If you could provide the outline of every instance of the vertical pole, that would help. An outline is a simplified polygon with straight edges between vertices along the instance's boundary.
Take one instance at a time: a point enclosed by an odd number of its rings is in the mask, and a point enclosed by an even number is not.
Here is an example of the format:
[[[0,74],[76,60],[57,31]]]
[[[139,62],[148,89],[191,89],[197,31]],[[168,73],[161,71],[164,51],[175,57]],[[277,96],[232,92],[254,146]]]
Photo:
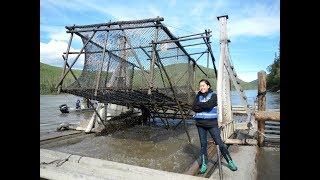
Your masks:
[[[189,84],[191,91],[192,92],[188,91],[188,102],[192,103],[192,100],[193,102],[195,92],[194,87],[194,68],[193,68],[194,66],[190,59],[188,59],[188,78],[186,83]]]
[[[97,78],[97,84],[96,84],[94,96],[97,96],[97,92],[99,88],[100,81],[102,69],[103,69],[103,65],[105,57],[106,45],[107,47],[108,33],[110,31],[107,31],[105,37],[106,38],[104,42],[104,46],[103,48],[101,62],[99,68],[99,70]]]
[[[156,48],[157,44],[156,44],[158,37],[158,35],[159,27],[156,27],[155,35],[154,39],[152,43],[152,58],[151,58],[152,60],[150,66],[150,86],[148,90],[148,94],[150,95],[153,88],[154,74],[155,57]]]
[[[258,110],[261,111],[265,111],[266,109],[266,99],[265,95],[266,91],[266,73],[265,71],[261,71],[259,72],[258,73]],[[265,125],[265,121],[263,120],[259,120],[258,123],[258,129],[260,133],[258,135],[258,145],[261,146],[259,147],[264,146],[264,141]]]
[[[216,145],[217,153],[218,162],[219,170],[219,179],[222,180],[223,178],[222,170],[221,165],[221,159],[219,145]]]
[[[71,32],[70,37],[67,49],[66,55],[64,59],[64,62],[63,71],[61,76],[62,78],[65,73],[66,68],[67,64],[67,63],[69,52],[71,45],[73,37],[73,32],[72,34]],[[62,84],[63,80],[59,86],[58,85],[58,89],[57,93],[60,94],[62,86]]]
[[[107,84],[108,82],[108,78],[110,65],[111,58],[111,54],[112,53],[108,52],[109,58],[108,59],[107,68],[106,75],[105,79],[104,88],[106,88],[108,84]]]
[[[225,111],[224,117],[225,122],[229,122],[234,119],[233,118],[231,103],[232,105],[231,98],[231,85],[230,76],[227,70],[226,65],[224,62],[225,65],[224,68],[224,74],[225,80],[224,78],[225,85],[225,89],[222,89],[225,91],[224,96],[224,102],[223,107],[225,108],[224,113]],[[225,61],[231,62],[230,61],[229,56],[229,52],[228,43],[231,41],[227,40],[226,44],[225,53]],[[230,64],[229,62],[228,64]]]
[[[130,78],[130,80],[129,89],[132,90],[133,84],[134,73],[135,69],[134,68],[136,67],[132,66],[132,72]]]
[[[267,110],[266,109],[266,98],[264,94],[266,93],[266,73],[265,71],[261,71],[259,72],[258,73],[258,110],[263,111]]]
[[[209,78],[209,71],[210,73],[209,68],[209,49],[206,51],[208,51],[207,54],[207,78]]]
[[[156,53],[157,58],[159,61],[159,65],[160,63],[161,67],[163,70],[170,85],[170,87],[173,93],[175,101],[176,101],[177,105],[182,117],[184,124],[184,126],[186,133],[187,134],[189,143],[191,143],[191,138],[189,133],[188,130],[186,123],[186,119],[185,118],[184,113],[178,100],[177,97],[176,93],[171,82],[170,78],[161,61],[157,52]]]
[[[230,93],[230,81],[227,70],[224,64],[227,61],[229,61],[228,50],[227,52],[228,44],[227,30],[226,28],[228,16],[221,16],[217,17],[220,23],[220,50],[219,65],[217,82],[218,112],[218,121],[221,122],[227,122],[232,120],[231,104]]]

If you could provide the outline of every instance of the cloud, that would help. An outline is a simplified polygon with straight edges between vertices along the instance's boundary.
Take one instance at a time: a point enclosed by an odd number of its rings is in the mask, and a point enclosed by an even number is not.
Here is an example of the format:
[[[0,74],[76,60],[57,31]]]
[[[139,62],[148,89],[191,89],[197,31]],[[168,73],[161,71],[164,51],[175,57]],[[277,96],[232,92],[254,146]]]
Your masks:
[[[248,17],[250,18],[243,19],[239,21],[235,22],[230,26],[229,37],[242,36],[271,36],[278,33],[280,30],[280,20],[277,16],[277,18],[273,17]]]
[[[63,67],[64,62],[62,56],[64,51],[65,52],[66,52],[68,44],[66,42],[62,41],[54,40],[52,40],[47,43],[44,43],[40,42],[40,62],[54,66],[59,67]],[[72,68],[75,69],[83,69],[84,61],[84,57],[85,56],[81,55],[75,64]],[[75,54],[70,54],[68,60],[69,66],[72,63],[76,56]],[[70,48],[70,51],[74,52],[78,52],[81,50],[75,50],[77,49]]]
[[[41,31],[47,33],[47,38],[54,40],[61,41],[68,41],[70,36],[70,34],[66,33],[66,31],[65,27],[61,26],[49,26],[41,25]]]
[[[198,1],[191,10],[191,15],[194,16],[199,16],[203,14],[203,12],[208,5],[208,1],[206,0],[204,1],[200,1],[200,2]]]
[[[170,8],[171,7],[175,7],[176,5],[176,0],[168,0]]]
[[[230,28],[229,35],[232,36],[268,36],[279,35],[280,29],[280,18],[279,1],[274,1],[274,4],[263,4],[263,3],[244,6],[239,12],[239,16],[235,16],[234,18],[230,18]]]
[[[223,15],[229,15],[227,27],[229,37],[231,41],[241,37],[245,42],[247,37],[264,37],[271,39],[274,37],[278,38],[280,33],[280,9],[279,0],[271,1],[237,1],[225,0],[207,1],[209,0],[195,1],[169,0],[163,1],[137,1],[124,3],[124,1],[100,1],[94,0],[90,1],[84,0],[73,0],[62,3],[52,0],[41,0],[41,26],[40,43],[41,57],[40,61],[51,62],[62,67],[63,61],[61,56],[66,50],[70,34],[66,33],[65,25],[79,24],[101,23],[110,21],[119,21],[154,18],[158,16],[165,18],[163,22],[176,37],[192,34],[204,32],[205,28],[213,31],[210,39],[214,48],[219,46],[220,30],[219,23],[216,17]],[[79,37],[74,35],[72,42],[73,49],[80,49],[83,45]],[[243,49],[232,48],[234,53],[242,53],[242,50],[253,52],[255,50]],[[268,50],[269,46],[264,46],[256,51],[274,51]],[[61,26],[49,26],[49,23],[57,25],[61,23]],[[219,54],[218,48],[212,52]],[[255,80],[256,78],[256,73],[252,73]],[[215,55],[216,59],[220,56]]]
[[[240,79],[246,82],[250,82],[257,79],[257,72],[241,72],[237,73],[239,79]]]

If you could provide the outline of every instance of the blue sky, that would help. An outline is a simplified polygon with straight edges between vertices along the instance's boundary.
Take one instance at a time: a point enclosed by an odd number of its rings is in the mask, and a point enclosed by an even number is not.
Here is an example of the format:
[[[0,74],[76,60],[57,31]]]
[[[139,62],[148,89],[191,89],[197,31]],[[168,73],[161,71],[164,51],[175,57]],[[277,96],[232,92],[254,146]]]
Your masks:
[[[156,18],[157,16],[165,18],[163,22],[176,37],[204,32],[205,28],[212,31],[211,44],[213,53],[216,60],[215,64],[217,69],[220,52],[220,47],[219,43],[220,33],[218,16],[228,15],[227,26],[227,33],[231,43],[229,43],[230,58],[231,62],[234,66],[239,78],[247,82],[257,79],[257,73],[262,70],[268,73],[267,67],[274,62],[275,54],[279,54],[280,28],[280,0],[172,0],[95,0],[40,0],[40,62],[59,67],[63,66],[62,54],[66,51],[70,35],[66,31],[65,26],[104,23],[111,21],[119,21],[145,19]],[[82,46],[80,39],[75,39],[71,50],[79,50]],[[83,58],[73,66],[81,69],[83,64]],[[199,59],[198,63],[206,67],[206,60]]]

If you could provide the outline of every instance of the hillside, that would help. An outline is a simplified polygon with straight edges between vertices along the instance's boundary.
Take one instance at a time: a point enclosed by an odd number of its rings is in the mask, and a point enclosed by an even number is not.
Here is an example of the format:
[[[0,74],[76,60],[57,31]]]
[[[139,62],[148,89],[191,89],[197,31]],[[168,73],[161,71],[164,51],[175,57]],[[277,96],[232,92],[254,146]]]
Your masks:
[[[40,62],[40,94],[56,94],[57,90],[55,87],[60,79],[62,74],[63,68],[48,65]],[[74,82],[74,78],[72,77],[71,73],[68,73],[68,74],[64,80],[64,83],[69,84],[73,82]],[[73,70],[74,74],[78,77],[80,76],[81,72],[81,70]]]
[[[216,81],[216,76],[214,72],[214,69],[207,68],[200,65],[199,65],[203,71],[207,73],[209,75],[209,79],[207,80],[211,81],[209,82],[215,86],[217,84]],[[255,80],[251,82],[245,82],[240,79],[240,83],[241,87],[245,90],[257,89],[258,84],[257,82],[259,81]],[[198,83],[202,78],[206,78],[203,74],[198,68],[196,71],[196,83]],[[232,81],[231,83],[231,90],[235,90],[235,86],[234,88]]]
[[[59,80],[60,80],[63,69],[62,67],[56,67],[45,64],[40,62],[40,94],[56,94],[56,90],[57,91],[55,87]],[[181,77],[181,73],[185,73],[179,70],[186,69],[186,64],[174,64],[166,66],[166,70],[170,77]],[[204,72],[205,72],[209,75],[208,79],[215,88],[216,84],[216,77],[213,69],[208,68],[200,66]],[[245,90],[250,89],[257,89],[257,80],[253,81],[249,83],[240,80],[240,84]],[[195,87],[197,87],[200,80],[207,77],[197,68],[196,71]],[[64,81],[64,85],[71,84],[75,80],[69,72]],[[144,82],[140,79],[134,77],[134,85],[137,86],[145,87]],[[81,73],[81,70],[73,70],[74,74],[79,77]],[[161,82],[161,77],[155,77],[154,81]],[[235,89],[232,83],[231,88],[232,90],[236,90]],[[136,71],[136,75],[142,72]],[[155,67],[155,72],[157,69]],[[181,80],[180,80],[182,82],[186,82]]]

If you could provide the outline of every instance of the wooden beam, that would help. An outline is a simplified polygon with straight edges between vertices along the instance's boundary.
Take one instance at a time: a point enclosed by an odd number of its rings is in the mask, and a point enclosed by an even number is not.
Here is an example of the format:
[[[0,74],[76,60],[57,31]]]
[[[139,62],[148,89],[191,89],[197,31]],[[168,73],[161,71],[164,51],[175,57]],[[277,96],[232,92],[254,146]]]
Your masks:
[[[152,22],[164,21],[164,18],[162,17],[156,17],[158,18],[146,19],[138,20],[126,21],[122,21],[112,22],[96,24],[89,25],[71,26],[66,26],[66,29],[71,30],[77,28],[88,28],[104,26],[118,25],[129,24],[139,24],[143,23]]]
[[[256,111],[254,114],[256,120],[259,121],[280,121],[280,112],[268,111]]]
[[[101,28],[99,29],[95,28],[91,29],[75,30],[70,30],[66,32],[68,33],[83,32],[99,31],[111,31],[124,30],[128,29],[147,28],[156,27],[159,25],[146,25],[144,26],[137,26],[135,27],[133,26],[121,28],[122,27],[118,28]]]
[[[239,139],[226,139],[224,143],[227,144],[234,144],[249,145],[257,145],[258,143],[259,142],[255,139],[241,139],[243,140]]]
[[[63,80],[66,76],[75,63],[78,59],[81,54],[81,53],[85,48],[90,41],[92,39],[96,32],[93,32],[90,38],[88,39],[79,52],[80,52],[76,57],[70,66],[70,68],[68,68],[68,70],[63,74],[56,87],[57,88],[62,84]]]

